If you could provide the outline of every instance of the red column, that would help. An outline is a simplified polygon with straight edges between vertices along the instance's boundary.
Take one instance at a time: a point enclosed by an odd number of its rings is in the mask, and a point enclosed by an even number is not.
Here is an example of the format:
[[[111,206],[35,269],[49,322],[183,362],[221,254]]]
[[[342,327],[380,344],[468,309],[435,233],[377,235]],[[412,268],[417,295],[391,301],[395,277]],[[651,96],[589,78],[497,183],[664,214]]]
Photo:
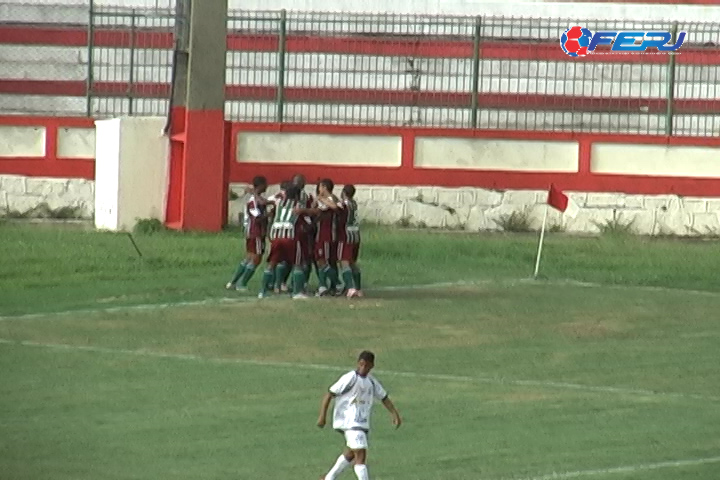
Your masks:
[[[227,0],[196,1],[184,4],[191,7],[189,14],[189,29],[187,41],[187,51],[176,55],[176,76],[174,106],[171,115],[171,152],[166,222],[169,228],[185,230],[219,231],[226,222],[227,212],[227,184],[226,147],[224,111]]]

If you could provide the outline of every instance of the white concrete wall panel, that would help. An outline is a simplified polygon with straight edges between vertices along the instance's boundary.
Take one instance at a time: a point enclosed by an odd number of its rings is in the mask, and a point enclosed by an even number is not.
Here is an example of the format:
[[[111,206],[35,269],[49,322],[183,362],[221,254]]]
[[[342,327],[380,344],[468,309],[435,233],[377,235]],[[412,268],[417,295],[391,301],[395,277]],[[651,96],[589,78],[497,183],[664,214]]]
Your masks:
[[[237,162],[320,164],[318,165],[349,166],[398,167],[401,163],[401,138],[395,136],[337,135],[291,133],[242,132],[238,134],[236,158]]]
[[[58,157],[63,158],[71,158],[94,159],[96,154],[95,133],[95,128],[60,128],[58,131]]]
[[[46,134],[45,127],[35,126],[10,126],[0,125],[0,157],[44,157],[46,148],[45,142]]]
[[[660,176],[671,176],[705,178],[720,178],[720,148],[704,147],[644,145],[597,143],[592,146],[591,167],[593,173]]]
[[[555,142],[459,138],[417,137],[415,145],[416,158],[415,166],[419,168],[464,169],[557,172],[577,172],[578,144],[574,142]]]

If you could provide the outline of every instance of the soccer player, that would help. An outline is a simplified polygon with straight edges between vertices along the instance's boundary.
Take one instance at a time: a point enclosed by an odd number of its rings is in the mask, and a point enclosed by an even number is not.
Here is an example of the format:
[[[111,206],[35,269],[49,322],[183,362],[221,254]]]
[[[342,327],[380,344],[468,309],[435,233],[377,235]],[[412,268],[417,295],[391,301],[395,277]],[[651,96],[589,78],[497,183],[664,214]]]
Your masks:
[[[278,279],[273,278],[273,284],[268,286],[267,290],[273,290],[277,293],[283,292],[284,293],[288,291],[287,282],[289,276],[291,272],[291,270],[287,264],[283,262],[279,267],[282,274],[282,277]],[[269,208],[267,209],[274,220],[274,208],[275,204],[283,200],[285,197],[287,190],[293,185],[293,181],[289,180],[285,180],[280,183],[280,191],[268,198]],[[272,253],[272,246],[271,246],[268,259]],[[276,283],[278,284],[278,288],[274,288]]]
[[[364,351],[359,354],[356,370],[346,373],[329,388],[329,392],[322,398],[317,426],[321,428],[325,427],[328,408],[334,398],[333,428],[344,435],[346,446],[333,467],[321,480],[335,480],[347,468],[354,462],[354,472],[359,480],[369,480],[369,475],[366,463],[370,417],[374,399],[380,400],[392,416],[392,423],[398,429],[402,422],[399,414],[382,385],[370,373],[374,365],[375,356],[371,351]]]
[[[331,179],[323,179],[317,185],[317,204],[315,208],[309,209],[301,209],[301,213],[312,214],[316,220],[316,232],[314,242],[314,256],[319,283],[318,296],[324,296],[329,292],[333,293],[338,283],[335,254],[337,249],[336,243],[335,212],[339,199],[333,195],[334,184]]]
[[[293,265],[293,299],[308,298],[303,292],[305,275],[303,270],[304,262],[303,250],[300,243],[300,237],[302,233],[298,215],[294,212],[299,206],[299,190],[294,186],[290,186],[282,198],[276,198],[274,221],[270,229],[271,251],[268,260],[268,264],[264,273],[261,290],[258,296],[262,299],[266,296],[271,285],[275,284],[277,289],[284,276],[283,265]]]
[[[364,296],[361,287],[361,273],[357,263],[360,246],[360,231],[357,204],[354,199],[356,188],[352,185],[345,185],[341,194],[341,202],[336,206],[337,246],[337,258],[341,264],[343,282],[347,291],[347,297]]]
[[[262,259],[264,253],[267,228],[266,201],[262,196],[267,188],[267,179],[262,176],[256,176],[253,180],[252,193],[245,206],[244,217],[244,227],[246,242],[246,256],[238,266],[230,282],[226,283],[226,289],[235,289],[246,292],[248,283]]]
[[[304,249],[305,255],[308,260],[313,260],[314,241],[315,233],[314,225],[308,216],[303,215],[302,222],[305,233],[301,239],[302,245]],[[292,183],[300,189],[300,203],[302,207],[307,209],[312,208],[315,201],[312,195],[305,192],[306,183],[306,179],[304,175],[300,174],[296,174],[293,178]],[[309,282],[311,270],[311,265],[309,261],[305,267],[305,282]]]

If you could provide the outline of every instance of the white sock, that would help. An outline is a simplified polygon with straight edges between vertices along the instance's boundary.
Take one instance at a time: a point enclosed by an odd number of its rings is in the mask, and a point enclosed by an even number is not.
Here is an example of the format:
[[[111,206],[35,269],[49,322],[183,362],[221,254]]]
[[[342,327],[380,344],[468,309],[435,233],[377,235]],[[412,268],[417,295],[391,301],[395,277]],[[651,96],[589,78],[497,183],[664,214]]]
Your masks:
[[[338,458],[335,464],[331,469],[325,476],[325,480],[335,480],[351,463],[346,459],[344,455],[341,454]]]
[[[354,468],[355,473],[358,479],[359,480],[369,480],[369,474],[367,466],[364,464],[360,465],[355,465]]]

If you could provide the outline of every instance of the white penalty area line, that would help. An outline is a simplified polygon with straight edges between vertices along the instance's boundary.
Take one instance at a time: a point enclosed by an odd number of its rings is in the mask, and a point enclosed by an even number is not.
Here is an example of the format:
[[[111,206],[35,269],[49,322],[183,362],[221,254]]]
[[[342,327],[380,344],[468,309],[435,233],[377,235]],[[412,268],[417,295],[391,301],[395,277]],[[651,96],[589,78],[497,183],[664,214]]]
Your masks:
[[[712,457],[680,460],[624,466],[589,470],[582,470],[548,474],[537,476],[520,478],[514,477],[501,480],[561,480],[603,475],[629,474],[647,471],[705,465],[715,463],[720,463],[720,456],[718,457]]]
[[[482,376],[472,376],[395,371],[377,369],[379,375],[452,382],[475,383],[562,390],[571,390],[607,394],[701,400],[706,401],[720,401],[720,397],[716,397],[689,393],[662,392],[644,389],[636,389],[619,387],[586,385],[565,382],[513,379],[500,377]],[[146,350],[119,349],[106,347],[65,344],[44,343],[31,341],[0,339],[0,344],[42,348],[60,351],[78,351],[105,354],[138,356],[139,357],[183,360],[215,364],[229,364],[326,371],[346,372],[348,368],[324,364],[298,363],[232,358],[210,357],[198,355],[169,353]]]

